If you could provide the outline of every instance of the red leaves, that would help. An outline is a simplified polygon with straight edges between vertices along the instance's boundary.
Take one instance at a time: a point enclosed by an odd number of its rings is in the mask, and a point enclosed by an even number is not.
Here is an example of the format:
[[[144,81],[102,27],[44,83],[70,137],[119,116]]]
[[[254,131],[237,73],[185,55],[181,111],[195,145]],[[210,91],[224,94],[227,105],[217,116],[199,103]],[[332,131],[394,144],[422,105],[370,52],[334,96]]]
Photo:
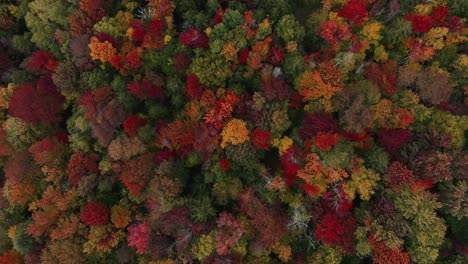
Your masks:
[[[328,133],[319,132],[314,142],[317,147],[323,151],[327,151],[331,149],[332,146],[336,145],[339,139],[339,134],[335,133],[334,134]]]
[[[2,157],[11,155],[12,151],[12,148],[9,143],[7,138],[7,134],[5,130],[1,129],[0,130],[0,157]]]
[[[233,215],[227,212],[221,212],[217,221],[217,225],[219,229],[216,233],[217,247],[217,253],[221,255],[225,255],[229,254],[230,249],[236,244],[238,240],[242,237],[243,231],[241,228],[241,225]]]
[[[11,156],[6,162],[4,169],[6,179],[14,183],[30,182],[34,176],[38,171],[39,168],[35,164],[30,153],[27,150],[22,152],[18,152]]]
[[[141,100],[150,99],[154,99],[161,98],[163,92],[161,88],[152,84],[151,82],[145,80],[140,83],[136,81],[134,81],[128,84],[128,92],[136,97]]]
[[[215,105],[204,117],[205,123],[210,124],[218,130],[222,129],[224,125],[224,121],[228,120],[231,116],[234,109],[240,101],[239,97],[230,90],[229,90],[225,97],[221,98],[217,101]]]
[[[394,95],[397,91],[397,64],[395,60],[389,60],[384,63],[380,65],[376,63],[371,63],[365,74],[366,79],[367,78],[380,88],[381,92],[386,96],[390,96]]]
[[[131,21],[128,26],[133,29],[132,36],[135,40],[141,44],[141,43],[144,39],[145,33],[146,35],[146,30],[143,24],[140,20],[135,19]]]
[[[13,250],[9,251],[4,253],[5,254],[0,255],[0,264],[19,264],[23,263],[23,260],[21,255],[17,252]]]
[[[87,92],[79,99],[78,104],[85,106],[87,111],[85,115],[89,122],[89,124],[92,130],[93,136],[97,138],[98,142],[101,146],[107,146],[113,138],[114,133],[124,120],[125,116],[124,110],[119,105],[118,101],[112,97],[112,91],[107,86],[91,92]]]
[[[224,172],[230,168],[230,161],[228,159],[222,158],[219,161],[220,167],[222,172]]]
[[[255,231],[257,242],[263,246],[268,248],[272,246],[284,237],[287,231],[287,216],[283,214],[278,210],[273,207],[264,205],[254,194],[253,190],[249,190],[240,196],[240,204],[242,212],[252,219],[251,222]]]
[[[320,27],[316,30],[328,43],[332,44],[334,50],[338,50],[339,48],[339,43],[341,40],[345,40],[350,39],[352,35],[350,25],[346,24],[342,26],[339,25],[337,20],[329,20],[331,21],[326,21],[322,23]]]
[[[124,130],[129,136],[134,136],[137,134],[138,128],[142,127],[142,126],[146,125],[147,121],[146,119],[138,117],[137,115],[129,115],[123,124]]]
[[[204,124],[200,124],[194,121],[176,121],[161,128],[158,140],[160,144],[176,154],[182,156],[188,155],[190,151],[195,151],[203,159],[208,159],[219,146],[218,140],[219,136],[213,128]]]
[[[208,38],[204,35],[202,31],[194,27],[180,33],[179,36],[179,42],[185,46],[195,48],[207,48],[208,46]]]
[[[135,49],[131,51],[126,55],[124,66],[127,69],[136,69],[143,65],[143,62],[141,61],[139,51],[136,49]]]
[[[334,120],[330,113],[320,112],[312,113],[306,112],[303,123],[303,127],[299,130],[299,134],[300,138],[304,140],[315,137],[319,132],[329,133],[333,133],[337,131],[338,127],[336,120]]]
[[[325,214],[321,219],[321,223],[317,225],[316,229],[314,232],[315,237],[319,240],[331,245],[338,245],[340,242],[340,237],[344,232],[344,227],[341,221],[336,215],[332,214]]]
[[[332,245],[337,245],[341,247],[344,251],[349,253],[352,252],[353,244],[354,234],[356,227],[357,222],[352,214],[347,214],[342,217],[338,217],[337,215],[333,214],[326,214],[321,217],[320,222],[317,226],[314,232],[315,237],[325,243]]]
[[[128,70],[135,70],[142,66],[144,64],[141,60],[141,53],[142,51],[138,48],[132,50],[125,55],[114,55],[112,56],[108,59],[110,64],[124,76],[128,75]]]
[[[412,172],[412,171],[408,169],[405,165],[398,161],[394,161],[396,162],[391,163],[387,170],[385,174],[385,179],[390,185],[390,186],[394,188],[400,185],[403,185],[410,182],[414,181],[415,177]]]
[[[171,155],[171,154],[170,150],[166,149],[165,150],[161,150],[161,151],[155,154],[155,160],[157,163],[161,163],[162,162],[170,159]]]
[[[269,78],[262,83],[261,88],[264,93],[265,97],[270,100],[284,100],[288,98],[289,96],[290,88],[289,86],[284,79],[280,78]]]
[[[186,83],[186,87],[185,85],[184,90],[186,94],[190,100],[198,100],[202,97],[203,92],[206,88],[199,82],[197,76],[194,74],[190,74],[187,78]]]
[[[180,75],[185,75],[190,64],[190,58],[187,53],[183,52],[178,52],[180,53],[176,53],[174,57],[174,65],[177,71]]]
[[[44,139],[35,143],[31,146],[29,150],[33,156],[37,164],[42,165],[53,161],[56,156],[61,150],[65,143],[67,143],[66,134],[64,139],[62,135],[56,135],[56,136],[44,138]]]
[[[282,48],[278,47],[274,47],[270,49],[267,57],[267,61],[273,65],[275,66],[279,66],[283,61],[285,56],[284,51]]]
[[[212,21],[210,26],[213,28],[216,25],[222,22],[222,17],[226,12],[226,10],[221,8],[219,8],[216,12],[216,13]]]
[[[367,6],[366,1],[360,0],[352,0],[345,4],[343,8],[343,9],[338,12],[338,16],[346,18],[350,21],[358,25],[361,25],[364,20],[368,17]]]
[[[297,178],[297,174],[300,168],[300,164],[302,157],[302,153],[300,152],[295,148],[290,148],[284,153],[283,153],[281,161],[281,166],[283,170],[281,176],[285,179],[287,187],[291,187],[295,182]]]
[[[463,22],[461,18],[459,17],[454,16],[450,18],[449,22],[448,27],[451,33],[452,32],[461,32],[463,29]]]
[[[105,6],[105,0],[81,0],[79,5],[81,10],[82,10],[91,18],[96,21],[98,21],[103,17],[104,17],[106,13]]]
[[[159,19],[153,19],[148,25],[148,31],[152,34],[156,36],[159,36],[164,33],[164,27],[165,25],[163,21]]]
[[[434,21],[434,27],[444,27],[446,23],[446,19],[449,12],[449,8],[445,6],[436,6],[438,7],[434,7],[430,15],[430,17],[432,17]]]
[[[433,25],[434,24],[434,20],[435,19],[430,16],[424,15],[416,15],[411,13],[407,15],[406,14],[405,19],[411,22],[412,26],[412,31],[415,33],[427,33]]]
[[[136,249],[137,254],[143,254],[145,251],[150,241],[151,237],[151,230],[147,222],[142,222],[144,223],[135,224],[128,227],[128,245],[137,249],[137,251]]]
[[[64,97],[56,90],[54,85],[50,76],[45,76],[38,79],[36,83],[22,85],[14,92],[10,102],[9,113],[11,116],[19,118],[34,125],[37,125],[41,123],[52,124],[58,123],[61,119],[61,114],[63,110],[62,105],[64,101]]]
[[[246,65],[247,63],[247,61],[250,51],[248,48],[243,49],[239,54],[239,56],[238,60],[239,64]]]
[[[394,155],[395,155],[398,150],[399,150],[400,146],[408,141],[412,134],[411,130],[405,129],[391,129],[381,128],[378,130],[377,137],[377,141],[389,154]]]
[[[268,150],[269,148],[270,143],[271,139],[271,135],[270,132],[262,130],[257,128],[252,133],[251,139],[254,146],[258,149]]]
[[[301,187],[305,192],[313,197],[318,197],[319,192],[320,192],[319,188],[313,185],[308,184],[306,183],[307,184],[302,184]]]
[[[81,178],[87,174],[94,173],[98,172],[98,164],[97,166],[98,157],[96,154],[92,153],[75,152],[71,157],[68,166],[68,178],[70,182],[71,182],[73,186],[77,186]]]
[[[373,263],[378,264],[385,264],[389,263],[396,264],[411,264],[410,255],[406,252],[401,249],[395,248],[391,248],[386,246],[385,242],[381,241],[377,242],[377,241],[373,243],[372,255],[372,259]]]
[[[106,225],[110,217],[110,212],[109,208],[105,205],[99,202],[91,202],[84,206],[81,213],[80,220],[84,222],[89,225]]]
[[[26,69],[31,70],[40,71],[38,72],[45,71],[53,71],[57,65],[57,61],[55,59],[52,54],[46,51],[35,51],[27,61],[24,66]]]
[[[120,171],[120,175],[122,183],[126,186],[132,196],[136,197],[140,195],[143,190],[147,187],[147,183],[152,175],[154,163],[153,160],[153,155],[147,154],[135,158],[131,160],[124,163],[121,167]]]

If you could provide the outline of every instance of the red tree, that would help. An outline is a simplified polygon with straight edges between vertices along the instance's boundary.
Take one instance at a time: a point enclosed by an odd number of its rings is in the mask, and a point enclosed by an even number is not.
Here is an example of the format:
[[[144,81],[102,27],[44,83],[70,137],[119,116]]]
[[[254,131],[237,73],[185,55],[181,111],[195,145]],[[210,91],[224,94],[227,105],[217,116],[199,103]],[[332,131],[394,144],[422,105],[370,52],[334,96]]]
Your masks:
[[[50,75],[39,78],[36,83],[21,85],[13,94],[9,104],[9,113],[11,116],[19,118],[34,125],[38,125],[39,123],[52,124],[58,123],[61,119],[61,114],[63,110],[64,97],[56,90]]]
[[[82,221],[89,225],[103,225],[107,223],[110,217],[110,212],[109,208],[105,205],[99,202],[91,202],[83,207],[82,210],[80,218]]]

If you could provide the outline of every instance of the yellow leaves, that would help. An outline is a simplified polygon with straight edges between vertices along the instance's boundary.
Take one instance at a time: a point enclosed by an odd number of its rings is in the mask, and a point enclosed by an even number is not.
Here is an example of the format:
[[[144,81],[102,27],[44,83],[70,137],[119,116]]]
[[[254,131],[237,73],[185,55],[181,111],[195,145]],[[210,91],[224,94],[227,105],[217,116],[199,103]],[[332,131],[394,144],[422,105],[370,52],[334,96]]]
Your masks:
[[[379,125],[384,125],[388,122],[387,121],[391,116],[392,112],[393,104],[390,100],[386,99],[381,99],[380,102],[370,108],[372,109],[374,113],[374,125],[378,124]]]
[[[126,35],[127,38],[132,39],[133,33],[134,33],[134,29],[133,27],[129,27],[127,30]]]
[[[465,28],[461,31],[463,32],[455,32],[448,34],[447,38],[446,39],[446,45],[448,45],[465,42],[468,41],[468,28]]]
[[[448,28],[444,27],[435,27],[437,28],[432,28],[426,35],[427,40],[427,44],[428,46],[432,46],[434,49],[438,50],[442,49],[445,45],[444,41],[444,37],[447,36],[448,32],[449,32]]]
[[[117,51],[116,50],[109,41],[100,42],[97,37],[92,37],[89,45],[87,46],[89,47],[91,52],[90,55],[93,60],[100,60],[104,63],[108,61],[111,57],[115,55]]]
[[[84,244],[83,249],[84,253],[90,255],[95,253],[101,255],[101,254],[110,252],[114,248],[115,248],[124,237],[125,233],[120,230],[116,232],[111,230],[110,226],[91,226],[88,236],[88,241]]]
[[[202,235],[198,241],[192,248],[192,252],[194,255],[198,260],[202,260],[206,258],[212,254],[216,247],[216,242],[214,233],[213,232],[207,235]]]
[[[8,237],[12,240],[14,240],[16,237],[16,232],[18,225],[12,225],[14,226],[10,226],[10,228],[8,230]]]
[[[288,245],[282,245],[278,243],[277,242],[272,248],[273,253],[277,254],[279,259],[284,262],[288,262],[291,258],[292,254],[292,250],[290,246]]]
[[[257,39],[261,39],[270,34],[272,30],[270,20],[267,18],[266,18],[261,22],[259,24],[258,29],[256,33],[256,37]],[[247,36],[253,36],[248,29],[247,34]],[[251,32],[253,33],[255,31]]]
[[[37,210],[38,208],[37,201],[34,201],[30,202],[28,207],[28,211],[33,212]]]
[[[133,12],[134,10],[138,8],[138,3],[134,2],[126,2],[125,6],[126,8],[129,12]]]
[[[166,260],[161,260],[151,261],[147,264],[176,264],[176,261],[168,259]]]
[[[289,149],[293,144],[293,140],[290,138],[286,136],[280,139],[274,139],[272,145],[279,148],[279,151],[280,155],[281,155]]]
[[[241,144],[247,142],[249,139],[249,131],[247,128],[247,124],[243,121],[239,119],[235,119],[230,120],[224,128],[221,134],[222,135],[222,139],[221,148],[225,148],[228,143],[235,145]]]
[[[361,200],[369,200],[372,194],[374,194],[374,190],[377,186],[380,179],[380,175],[376,172],[370,169],[364,167],[360,167],[355,171],[351,174],[351,181],[348,182],[345,187],[345,191],[348,195],[350,200],[354,200],[356,193],[359,193]]]
[[[169,43],[172,37],[169,35],[165,35],[164,38],[164,43],[165,45]]]
[[[291,41],[287,43],[287,51],[290,53],[296,52],[297,50],[297,42],[293,41]]]
[[[213,29],[211,27],[207,27],[204,31],[207,36],[209,37],[211,34]]]
[[[383,25],[379,22],[374,22],[372,23],[366,24],[363,28],[361,32],[365,39],[366,38],[373,42],[377,42],[382,39],[382,37],[379,33],[379,32],[383,27]]]
[[[259,28],[260,30],[264,29],[263,30],[271,27],[271,24],[268,18],[266,18],[259,24]]]
[[[16,88],[16,85],[13,83],[9,83],[7,87],[0,87],[0,110],[7,110],[9,105],[9,103],[8,103]]]
[[[432,6],[430,5],[424,4],[420,4],[415,7],[415,13],[419,15],[429,15],[429,14],[432,10]]]
[[[376,47],[374,51],[374,57],[375,61],[379,62],[388,60],[388,57],[389,55],[385,50],[384,46],[380,45]]]

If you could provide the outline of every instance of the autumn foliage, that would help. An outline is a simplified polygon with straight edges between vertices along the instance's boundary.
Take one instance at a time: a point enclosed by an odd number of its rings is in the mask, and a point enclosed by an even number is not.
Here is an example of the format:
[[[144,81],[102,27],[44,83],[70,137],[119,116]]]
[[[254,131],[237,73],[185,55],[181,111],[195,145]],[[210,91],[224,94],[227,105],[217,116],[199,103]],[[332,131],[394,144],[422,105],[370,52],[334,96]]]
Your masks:
[[[406,264],[467,263],[468,168],[468,74],[466,1],[352,0],[219,0],[201,1],[179,0],[116,1],[95,0],[0,1],[0,245],[0,264],[35,264],[130,263],[163,264],[187,263],[218,264],[308,263],[327,264],[349,263]]]

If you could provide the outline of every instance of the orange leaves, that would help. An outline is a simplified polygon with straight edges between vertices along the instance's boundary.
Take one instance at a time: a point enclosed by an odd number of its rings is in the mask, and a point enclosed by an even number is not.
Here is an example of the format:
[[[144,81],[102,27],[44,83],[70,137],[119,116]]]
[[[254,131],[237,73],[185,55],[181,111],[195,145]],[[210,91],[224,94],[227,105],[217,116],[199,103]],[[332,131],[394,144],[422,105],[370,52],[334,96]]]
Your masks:
[[[27,233],[34,237],[34,238],[38,238],[47,232],[51,226],[55,224],[58,219],[58,214],[60,214],[56,211],[36,211],[32,216],[33,223],[30,224],[27,228]]]
[[[185,122],[177,120],[169,124],[160,130],[160,135],[159,139],[161,145],[171,150],[177,150],[185,145],[189,145],[194,140],[194,136],[190,132],[195,124],[193,121]]]
[[[304,180],[306,184],[303,187],[307,192],[315,196],[319,196],[325,192],[327,187],[327,184],[336,182],[348,177],[349,176],[347,172],[341,169],[335,169],[326,167],[322,164],[319,156],[315,153],[311,153],[307,155],[305,160],[306,164],[305,167],[297,172],[297,177],[298,177]],[[313,191],[309,190],[313,187]]]
[[[114,224],[116,228],[125,228],[131,221],[131,213],[126,207],[122,206],[113,206],[111,210],[111,220],[113,224]]]
[[[251,67],[255,69],[259,69],[263,66],[262,62],[266,57],[270,48],[270,43],[272,42],[272,38],[271,37],[267,37],[266,39],[262,41],[258,41],[252,48],[252,50],[249,54],[248,58],[247,59],[247,64]]]
[[[0,264],[19,264],[23,263],[23,261],[21,255],[17,252],[13,250],[7,252],[2,255],[0,255]]]
[[[222,132],[222,140],[221,147],[224,148],[226,147],[227,143],[232,143],[230,144],[236,145],[241,144],[248,141],[249,139],[249,131],[247,128],[247,124],[243,121],[239,119],[233,119],[227,123]]]
[[[231,116],[232,112],[239,101],[239,97],[231,91],[228,91],[225,96],[221,98],[217,101],[212,109],[208,111],[208,112],[204,117],[205,123],[213,125],[218,130],[222,128],[225,120]],[[222,92],[221,89],[217,91]],[[202,103],[204,98],[202,96]]]
[[[109,59],[115,55],[117,51],[109,41],[100,42],[97,37],[92,37],[89,45],[88,46],[91,52],[90,55],[93,60],[101,60],[103,64],[104,63],[108,61],[109,61]]]
[[[299,89],[299,94],[303,96],[305,101],[319,100],[327,111],[332,111],[332,106],[330,100],[335,94],[342,90],[340,87],[333,86],[331,83],[325,82],[318,70],[305,72],[299,79],[298,87]]]
[[[248,39],[249,39],[253,38],[256,34],[256,31],[251,28],[255,25],[255,20],[253,16],[253,11],[249,10],[244,13],[244,23],[243,28],[246,33]]]
[[[235,43],[231,42],[229,42],[224,45],[222,53],[225,58],[229,61],[236,62],[237,60],[237,54],[239,50],[240,49],[236,48]]]
[[[27,203],[35,193],[36,191],[36,185],[32,183],[25,183],[21,182],[19,183],[15,183],[8,179],[5,183],[4,189],[4,193],[11,203],[19,205],[23,205]]]
[[[310,72],[306,72],[301,79],[299,86],[301,91],[299,93],[303,96],[305,100],[309,100],[323,98],[329,99],[335,94],[341,90],[341,88],[333,86],[324,82],[319,72],[317,71]]]
[[[78,216],[71,216],[73,217],[69,217],[61,218],[57,223],[57,228],[53,229],[50,233],[50,238],[53,240],[62,240],[66,239],[71,238],[84,226],[80,221]]]

